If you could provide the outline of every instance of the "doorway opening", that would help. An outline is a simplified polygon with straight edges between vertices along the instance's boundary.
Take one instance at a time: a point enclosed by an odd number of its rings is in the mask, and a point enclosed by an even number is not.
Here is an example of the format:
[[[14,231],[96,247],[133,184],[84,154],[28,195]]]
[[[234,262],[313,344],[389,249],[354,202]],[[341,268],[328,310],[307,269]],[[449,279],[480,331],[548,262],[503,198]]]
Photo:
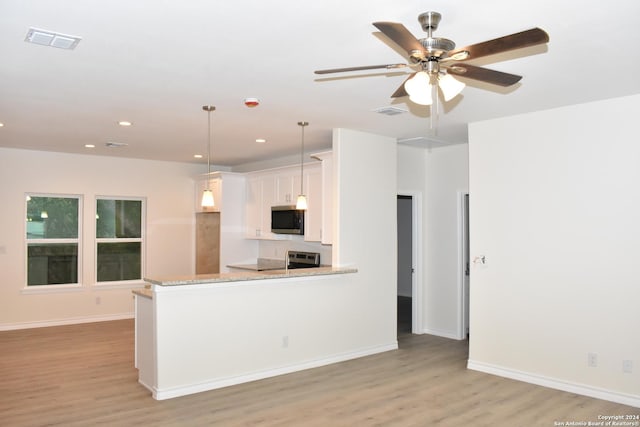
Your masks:
[[[459,214],[460,232],[459,234],[461,238],[460,245],[460,271],[459,275],[460,279],[460,309],[461,317],[460,321],[461,329],[459,333],[461,339],[468,339],[470,332],[470,239],[470,234],[469,219],[470,215],[469,206],[469,192],[462,192],[460,195]]]
[[[421,284],[421,264],[420,260],[421,236],[421,197],[419,193],[406,192],[397,195],[397,335],[412,334],[422,334],[421,321],[422,317]]]

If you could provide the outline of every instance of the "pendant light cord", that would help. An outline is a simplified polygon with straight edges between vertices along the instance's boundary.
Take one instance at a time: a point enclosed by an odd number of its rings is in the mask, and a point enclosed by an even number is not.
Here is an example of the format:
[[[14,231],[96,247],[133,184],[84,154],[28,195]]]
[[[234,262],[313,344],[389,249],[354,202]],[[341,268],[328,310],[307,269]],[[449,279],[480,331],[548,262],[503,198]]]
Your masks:
[[[208,112],[208,135],[207,158],[207,173],[208,171],[207,180],[207,190],[211,189],[210,188],[209,181],[209,176],[211,172],[210,164],[211,144],[211,112],[215,110],[216,106],[206,105],[202,107],[203,110]]]
[[[208,141],[207,162],[207,167],[208,175],[210,175],[210,162],[211,142],[211,113],[212,112],[208,111]],[[208,184],[206,185],[209,186]],[[208,183],[208,179],[207,182]]]
[[[301,180],[300,187],[301,185],[300,193],[302,196],[303,192],[303,171],[304,149],[304,127],[308,125],[310,123],[302,121],[297,123],[299,124],[297,125],[301,126],[302,130],[301,135],[301,149],[300,160],[301,176]]]

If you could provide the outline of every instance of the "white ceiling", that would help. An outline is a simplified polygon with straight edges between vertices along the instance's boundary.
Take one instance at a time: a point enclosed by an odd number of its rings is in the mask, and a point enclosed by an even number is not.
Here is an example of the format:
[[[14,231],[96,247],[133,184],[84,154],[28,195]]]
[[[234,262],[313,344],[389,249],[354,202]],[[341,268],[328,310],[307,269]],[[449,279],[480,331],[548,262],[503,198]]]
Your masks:
[[[405,62],[397,47],[374,28],[372,21],[402,22],[418,39],[424,37],[416,16],[432,9],[444,17],[435,35],[452,39],[460,47],[539,26],[548,32],[551,40],[546,48],[532,48],[470,63],[525,76],[517,86],[506,89],[470,82],[461,95],[450,102],[439,116],[437,142],[458,143],[467,141],[466,124],[474,121],[639,93],[640,2],[636,0],[528,0],[524,1],[502,0],[326,0],[310,2],[295,0],[55,0],[0,0],[0,123],[0,146],[6,147],[188,162],[207,162],[193,158],[194,153],[206,154],[207,117],[201,106],[210,103],[218,108],[212,115],[213,131],[212,163],[231,166],[257,160],[299,153],[301,119],[311,123],[305,130],[305,144],[310,151],[330,147],[332,127],[344,127],[425,143],[429,134],[429,108],[414,105],[406,98],[389,98],[411,70],[406,69],[319,76],[312,72],[317,69]],[[76,49],[71,51],[25,43],[24,39],[30,26],[82,37]],[[389,117],[373,110],[390,106],[406,109],[407,113]],[[251,110],[243,105],[245,97],[258,97],[262,105]],[[110,141],[127,143],[125,148],[108,148],[103,145]],[[117,120],[132,120],[133,127],[118,127]],[[267,138],[266,144],[256,144],[256,138]],[[97,145],[89,151],[84,144]]]

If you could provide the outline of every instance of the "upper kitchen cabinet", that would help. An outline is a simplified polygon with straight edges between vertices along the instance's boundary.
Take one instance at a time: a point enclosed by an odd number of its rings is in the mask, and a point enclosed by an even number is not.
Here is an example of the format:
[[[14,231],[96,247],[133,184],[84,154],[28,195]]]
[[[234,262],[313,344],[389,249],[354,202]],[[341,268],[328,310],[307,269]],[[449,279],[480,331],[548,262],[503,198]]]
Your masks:
[[[296,203],[297,196],[300,191],[300,176],[299,169],[292,168],[280,172],[275,176],[276,190],[276,194],[275,205],[292,205]]]
[[[321,216],[320,220],[321,238],[320,240],[322,244],[332,244],[333,226],[333,155],[331,151],[326,152],[316,153],[312,157],[321,161],[321,193],[320,208]]]
[[[323,233],[322,224],[322,178],[321,169],[316,165],[307,169],[304,174],[304,189],[307,200],[308,208],[305,214],[305,228],[304,241],[321,242]],[[298,192],[301,190],[298,186]]]
[[[301,190],[300,181],[300,166],[291,166],[263,171],[252,172],[247,174],[246,188],[246,237],[253,239],[288,239],[289,235],[271,233],[271,206],[295,205],[297,197]],[[321,241],[321,208],[322,184],[320,164],[316,162],[304,165],[304,176],[302,190],[307,197],[309,208],[305,214],[305,240],[312,241]]]
[[[276,185],[275,176],[271,174],[252,173],[247,175],[246,188],[246,200],[245,204],[246,216],[246,220],[245,229],[247,238],[260,239],[266,239],[273,238],[271,231],[271,207],[275,202],[276,198],[275,193]]]

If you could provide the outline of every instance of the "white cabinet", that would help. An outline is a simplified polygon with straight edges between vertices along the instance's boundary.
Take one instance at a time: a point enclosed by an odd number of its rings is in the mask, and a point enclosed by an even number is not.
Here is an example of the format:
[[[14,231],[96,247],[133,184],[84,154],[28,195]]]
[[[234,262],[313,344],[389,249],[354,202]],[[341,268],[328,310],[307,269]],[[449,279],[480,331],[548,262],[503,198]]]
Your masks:
[[[305,229],[304,240],[318,242],[322,240],[322,175],[319,167],[315,166],[307,169],[304,174],[305,188],[305,194],[307,198],[308,208],[305,214]]]
[[[275,204],[276,196],[276,183],[275,176],[268,174],[249,174],[247,178],[246,203],[245,202],[246,218],[245,230],[247,238],[262,239],[272,238],[271,227],[271,206]]]
[[[291,166],[271,170],[254,172],[247,174],[246,207],[246,237],[254,239],[287,239],[291,236],[271,233],[271,207],[282,205],[295,205],[301,189],[300,182],[300,166]],[[307,197],[309,208],[305,214],[305,240],[312,241],[321,241],[322,182],[320,164],[316,162],[304,165],[304,175],[302,191]]]
[[[332,244],[333,226],[333,156],[331,151],[318,153],[311,156],[321,161],[321,194],[322,192],[321,201],[321,244]]]
[[[267,220],[265,207],[265,186],[267,193],[269,192],[268,183],[265,185],[265,179],[261,176],[249,176],[247,180],[246,212],[246,237],[256,239],[265,238],[270,229],[267,226]]]
[[[296,203],[298,194],[300,193],[300,176],[299,169],[291,169],[277,174],[275,178],[276,188],[276,192],[275,205],[292,205]]]

